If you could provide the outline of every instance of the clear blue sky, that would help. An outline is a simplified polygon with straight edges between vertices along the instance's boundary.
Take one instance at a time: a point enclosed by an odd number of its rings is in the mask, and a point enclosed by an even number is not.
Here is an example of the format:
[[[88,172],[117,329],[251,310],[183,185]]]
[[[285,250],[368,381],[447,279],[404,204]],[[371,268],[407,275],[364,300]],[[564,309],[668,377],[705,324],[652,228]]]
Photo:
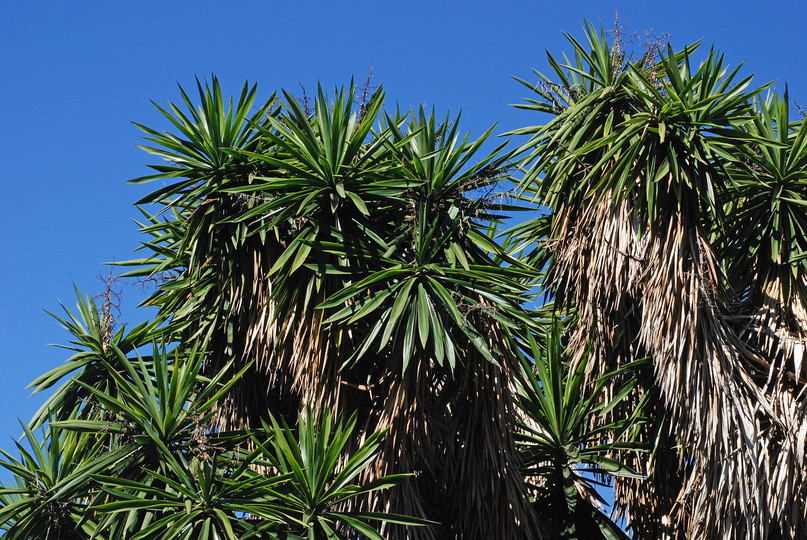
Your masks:
[[[153,158],[135,147],[141,134],[131,121],[162,128],[165,124],[149,100],[162,104],[179,100],[177,82],[192,90],[195,76],[217,75],[228,92],[237,92],[245,79],[258,83],[263,98],[282,86],[298,92],[298,80],[313,92],[318,79],[327,87],[344,84],[354,75],[360,82],[374,66],[374,84],[384,83],[388,104],[435,106],[438,111],[463,111],[463,128],[477,134],[499,121],[498,133],[537,121],[508,105],[522,101],[529,93],[510,76],[531,77],[531,68],[546,69],[545,49],[558,53],[569,49],[561,32],[579,35],[582,18],[612,28],[615,8],[630,31],[668,33],[675,47],[701,39],[725,52],[732,66],[746,60],[745,73],[755,73],[757,85],[776,79],[780,90],[787,81],[792,97],[807,106],[807,50],[804,32],[807,3],[792,1],[610,1],[550,2],[392,1],[273,2],[269,1],[140,1],[134,2],[3,0],[0,4],[0,102],[5,110],[0,125],[0,258],[0,357],[3,369],[0,384],[0,448],[13,449],[11,438],[22,434],[16,419],[28,420],[42,400],[23,388],[36,376],[62,363],[67,355],[46,343],[65,343],[69,336],[43,310],[59,311],[59,300],[74,308],[73,283],[86,293],[98,294],[103,286],[97,277],[106,261],[129,259],[138,243],[133,202],[155,186],[130,186],[124,181],[147,173]],[[139,321],[150,315],[133,309],[142,296],[136,287],[124,286],[122,320]]]

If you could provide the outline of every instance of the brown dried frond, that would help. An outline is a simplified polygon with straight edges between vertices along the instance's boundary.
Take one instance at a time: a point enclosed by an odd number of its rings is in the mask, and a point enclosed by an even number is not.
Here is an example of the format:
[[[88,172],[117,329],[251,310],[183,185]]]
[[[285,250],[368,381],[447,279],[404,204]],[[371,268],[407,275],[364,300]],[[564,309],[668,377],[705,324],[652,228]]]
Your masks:
[[[644,324],[639,336],[640,342],[652,355],[663,398],[681,442],[681,463],[691,466],[674,510],[674,520],[684,526],[688,537],[765,538],[781,523],[791,522],[793,512],[804,512],[797,501],[804,490],[804,478],[782,484],[782,463],[794,464],[802,461],[804,443],[796,433],[806,421],[803,401],[798,405],[792,393],[770,392],[756,383],[749,368],[755,354],[740,343],[724,315],[726,311],[717,284],[724,282],[715,256],[698,226],[687,223],[687,215],[669,211],[663,218],[667,226],[659,232],[648,247],[649,273],[643,288],[642,305]],[[784,415],[780,404],[789,402],[788,414]]]
[[[449,501],[453,502],[452,514],[458,518],[456,531],[462,531],[466,538],[532,538],[538,526],[526,495],[526,484],[521,474],[521,461],[513,438],[515,413],[512,359],[502,358],[498,367],[474,350],[466,358],[464,369],[458,381],[458,399],[449,412],[454,433],[454,446],[448,449],[443,473],[446,483],[451,482]],[[488,322],[486,312],[470,315],[475,325],[489,328],[488,338],[491,344],[503,343],[505,339],[501,328]],[[492,479],[488,485],[479,482],[480,478]],[[484,304],[483,298],[478,298],[479,303]],[[481,521],[478,516],[487,516]]]
[[[374,416],[370,431],[388,430],[375,465],[372,469],[365,472],[363,480],[368,481],[390,474],[408,473],[414,476],[387,490],[374,494],[362,502],[369,511],[393,512],[417,516],[429,516],[439,499],[431,500],[429,496],[440,490],[436,477],[439,467],[439,455],[438,444],[449,437],[445,415],[440,406],[446,400],[443,396],[447,382],[445,376],[431,361],[413,358],[405,372],[395,371],[383,379],[383,387],[375,401],[373,409],[378,411]],[[444,536],[432,527],[409,527],[386,523],[382,525],[381,534],[389,538],[411,538],[417,540],[435,540]],[[429,491],[424,491],[425,486],[430,486]]]
[[[776,276],[768,280],[755,302],[753,311],[739,330],[740,336],[745,336],[772,361],[768,363],[769,371],[766,383],[770,384],[779,376],[786,375],[801,388],[807,384],[807,366],[804,362],[804,355],[807,348],[807,277],[803,276],[790,293],[790,298],[785,298],[785,291],[780,277]]]
[[[284,349],[283,344],[290,339],[284,336],[281,320],[276,316],[276,303],[272,297],[272,282],[269,276],[269,270],[281,249],[280,245],[263,244],[256,241],[242,249],[240,268],[244,276],[239,280],[233,280],[221,293],[229,303],[229,320],[232,330],[230,335],[213,336],[204,367],[205,373],[216,374],[229,360],[234,359],[233,374],[251,362],[251,367],[235,384],[218,406],[215,426],[220,430],[229,430],[260,427],[261,419],[268,420],[268,413],[296,417],[297,407],[294,403],[296,397],[288,370],[281,369],[288,360],[288,346]]]
[[[390,511],[425,517],[443,522],[443,526],[410,528],[392,524],[383,524],[381,532],[385,537],[399,539],[484,538],[534,538],[539,528],[528,500],[526,483],[521,475],[520,459],[513,437],[515,410],[509,361],[502,359],[500,367],[493,364],[472,348],[465,353],[453,376],[446,366],[441,366],[423,350],[417,349],[406,371],[389,373],[381,382],[382,390],[375,403],[379,414],[372,430],[389,430],[375,468],[366,475],[368,480],[388,474],[412,472],[414,477],[388,490],[374,494],[365,501],[366,509],[374,511]],[[492,344],[504,339],[499,328],[493,328],[489,337]],[[468,317],[474,319],[487,316],[474,310]]]
[[[626,528],[632,532],[632,537],[638,540],[647,540],[685,538],[682,527],[671,519],[674,504],[682,487],[687,473],[682,467],[676,447],[677,439],[664,420],[666,415],[658,388],[654,387],[644,390],[651,393],[648,415],[650,422],[642,426],[642,440],[651,445],[657,444],[656,451],[651,455],[644,453],[618,453],[620,462],[647,477],[643,479],[616,477],[613,484],[615,502],[612,517],[618,521],[624,519]]]
[[[631,200],[623,197],[616,199],[610,191],[599,199],[592,197],[579,206],[572,204],[562,207],[558,214],[548,247],[555,256],[555,264],[547,278],[557,286],[559,299],[574,307],[577,322],[571,329],[568,349],[575,363],[585,361],[587,378],[593,382],[605,374],[648,354],[636,338],[644,324],[640,302],[647,271],[647,247],[649,236],[640,237],[633,215],[634,206]],[[662,447],[660,451],[667,457],[658,457],[656,463],[651,463],[645,454],[620,451],[613,452],[613,457],[638,472],[648,475],[648,480],[616,479],[614,483],[616,498],[615,517],[624,519],[639,538],[660,538],[673,529],[668,516],[681,484],[677,454]],[[663,419],[664,412],[650,366],[642,372],[611,378],[608,386],[603,389],[603,399],[607,402],[621,389],[625,377],[641,377],[635,390],[605,417],[591,420],[603,423],[632,415],[640,400],[650,391],[650,418]],[[658,430],[665,426],[655,423],[642,426],[638,437],[650,446],[661,435]],[[612,438],[623,434],[611,433]]]
[[[551,235],[556,241],[551,247],[557,261],[546,279],[557,287],[557,299],[574,306],[578,321],[571,333],[569,346],[574,364],[582,361],[587,352],[590,338],[594,340],[589,355],[589,375],[596,378],[617,367],[612,361],[630,361],[636,357],[626,350],[622,356],[610,353],[626,331],[625,324],[629,320],[644,264],[641,253],[643,239],[639,239],[633,223],[631,201],[623,199],[613,203],[612,193],[607,193],[599,200],[591,197],[580,211],[571,206],[562,206]],[[628,334],[622,342],[625,347],[631,347],[631,338]]]

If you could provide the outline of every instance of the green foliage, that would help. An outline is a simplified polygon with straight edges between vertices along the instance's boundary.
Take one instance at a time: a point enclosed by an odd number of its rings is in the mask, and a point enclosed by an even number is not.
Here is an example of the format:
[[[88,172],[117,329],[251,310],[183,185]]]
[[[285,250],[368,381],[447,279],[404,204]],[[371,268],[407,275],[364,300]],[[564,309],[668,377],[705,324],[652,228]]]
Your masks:
[[[731,218],[728,227],[730,233],[724,241],[727,245],[725,256],[729,263],[728,271],[748,281],[754,277],[748,275],[751,268],[758,273],[759,288],[764,290],[770,281],[779,281],[785,289],[784,298],[788,304],[793,295],[789,292],[801,288],[807,265],[807,133],[804,118],[799,122],[790,122],[789,96],[786,91],[783,97],[771,92],[766,99],[755,101],[757,112],[748,128],[750,133],[764,143],[742,148],[741,161],[728,172],[735,190],[733,199],[726,203]]]
[[[366,277],[342,289],[319,306],[324,309],[343,307],[327,319],[329,323],[350,325],[370,315],[375,320],[357,351],[345,363],[356,361],[375,345],[378,352],[384,351],[402,364],[396,368],[405,371],[416,347],[428,350],[441,366],[445,361],[453,371],[468,341],[492,362],[497,357],[483,338],[484,328],[476,327],[467,315],[477,304],[498,306],[490,315],[507,328],[527,320],[519,308],[525,288],[522,282],[530,276],[517,266],[508,267],[491,263],[490,254],[497,260],[515,264],[480,225],[498,218],[492,212],[506,208],[482,198],[473,199],[468,196],[479,189],[487,189],[504,175],[501,158],[496,157],[500,147],[470,167],[465,167],[491,132],[471,143],[458,139],[458,120],[437,124],[433,113],[429,116],[421,109],[416,119],[411,119],[404,130],[397,127],[403,122],[387,117],[387,124],[398,147],[398,160],[405,162],[403,183],[384,182],[390,202],[397,206],[387,218],[386,230],[377,227],[377,235],[388,240],[374,247],[376,267]]]
[[[587,23],[582,42],[569,35],[573,57],[548,57],[553,76],[541,75],[523,109],[548,121],[511,133],[528,139],[513,152],[489,142],[493,127],[474,140],[460,129],[460,116],[439,121],[433,111],[386,112],[381,88],[359,103],[354,85],[327,94],[320,86],[311,111],[286,90],[256,106],[257,87],[245,84],[237,101],[224,99],[218,80],[197,83],[198,105],[180,88],[182,104],[157,109],[171,122],[173,134],[144,127],[147,152],[165,161],[135,183],[159,181],[163,185],[136,203],[143,214],[141,258],[125,262],[129,275],[159,282],[145,304],[160,310],[153,321],[114,332],[91,298],[78,297],[78,312],[54,317],[72,334],[68,361],[33,381],[35,392],[54,389],[16,444],[19,458],[3,451],[0,463],[14,478],[0,489],[0,526],[9,539],[335,539],[529,537],[627,539],[614,520],[623,515],[635,537],[795,537],[803,531],[804,480],[793,472],[803,469],[805,428],[803,355],[807,339],[807,127],[792,120],[787,96],[756,89],[714,49],[652,47],[636,61]],[[508,215],[525,208],[504,202],[514,168],[522,171],[520,200],[539,206],[539,213],[502,239],[496,231]],[[605,515],[598,485],[616,485],[618,516]],[[551,296],[552,308],[530,311],[537,289]]]
[[[619,373],[610,373],[589,384],[585,376],[586,361],[574,363],[565,357],[560,322],[556,320],[541,337],[541,347],[532,335],[527,335],[530,357],[523,357],[524,375],[523,382],[519,381],[519,407],[521,415],[517,439],[523,460],[524,475],[532,480],[532,493],[536,510],[546,524],[550,538],[589,538],[620,539],[628,536],[600,510],[606,505],[592,479],[595,475],[637,478],[643,477],[615,458],[614,450],[647,452],[650,448],[636,437],[643,418],[642,404],[628,417],[607,423],[606,416],[635,386],[635,380],[630,380],[609,397],[605,390]],[[630,373],[645,360],[637,360],[635,364],[622,367],[622,373]]]
[[[0,488],[0,522],[7,538],[57,540],[68,538],[88,538],[94,533],[98,524],[89,508],[93,498],[92,490],[97,487],[89,476],[107,470],[114,470],[119,462],[131,454],[131,448],[120,448],[112,450],[106,447],[104,438],[96,435],[69,431],[54,427],[43,429],[43,437],[39,440],[28,426],[24,426],[26,444],[17,442],[20,459],[14,458],[4,450],[0,465],[14,475],[11,485]]]
[[[306,412],[307,420],[301,417],[298,429],[299,437],[287,426],[272,418],[272,426],[265,429],[273,435],[268,444],[257,443],[265,459],[281,474],[289,478],[288,489],[278,491],[278,497],[282,507],[280,511],[289,522],[297,525],[310,538],[348,538],[341,530],[355,531],[365,538],[376,540],[384,539],[366,522],[379,521],[409,525],[422,525],[429,522],[410,517],[386,513],[338,510],[349,500],[381,489],[390,488],[410,475],[388,475],[360,485],[354,484],[359,476],[376,459],[384,433],[378,432],[371,435],[345,462],[344,455],[356,428],[356,414],[352,415],[344,426],[340,424],[334,425],[331,413],[327,410],[318,422],[311,420],[313,413],[309,408]]]
[[[355,418],[335,427],[327,410],[320,422],[301,420],[298,431],[276,423],[253,432],[216,432],[212,422],[219,399],[240,379],[247,367],[236,373],[224,368],[212,379],[200,374],[204,351],[176,347],[170,352],[150,340],[156,335],[118,332],[112,342],[98,349],[91,337],[100,335],[100,324],[92,299],[78,298],[84,321],[67,311],[68,328],[75,334],[77,354],[67,362],[68,369],[52,372],[41,380],[54,385],[60,377],[78,370],[48,404],[54,408],[69,402],[68,411],[51,410],[40,439],[24,424],[26,444],[18,443],[19,459],[4,451],[0,465],[14,475],[12,484],[0,490],[0,520],[8,538],[83,539],[265,538],[344,537],[344,530],[359,530],[369,538],[379,538],[367,521],[385,520],[417,526],[423,520],[382,513],[336,512],[335,507],[358,495],[390,487],[405,478],[404,474],[363,484],[358,477],[375,461],[383,434],[373,434],[352,453],[345,443],[355,434]],[[155,351],[146,361],[137,350],[150,344]],[[116,344],[129,344],[131,353],[125,355]]]

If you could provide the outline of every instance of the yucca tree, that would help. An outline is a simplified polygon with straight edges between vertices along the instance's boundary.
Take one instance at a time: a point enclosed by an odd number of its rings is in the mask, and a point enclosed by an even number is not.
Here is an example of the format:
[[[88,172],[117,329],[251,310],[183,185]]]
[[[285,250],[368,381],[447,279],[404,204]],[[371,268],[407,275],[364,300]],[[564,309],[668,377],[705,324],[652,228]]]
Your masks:
[[[538,262],[548,264],[548,284],[559,305],[574,309],[580,323],[571,341],[580,352],[591,331],[595,337],[590,371],[596,376],[645,354],[652,358],[652,370],[635,399],[649,392],[658,396],[657,422],[647,433],[658,449],[651,484],[618,487],[617,502],[629,515],[629,524],[640,537],[794,538],[805,534],[804,476],[797,472],[803,466],[805,426],[803,382],[794,374],[804,342],[799,283],[803,283],[803,228],[803,187],[799,136],[780,109],[772,122],[769,104],[756,111],[748,77],[738,81],[738,69],[728,72],[720,54],[710,50],[696,69],[692,67],[693,46],[675,54],[671,48],[630,63],[594,29],[586,25],[587,44],[572,39],[575,61],[550,59],[558,82],[543,76],[535,90],[539,97],[523,108],[552,115],[548,123],[519,132],[532,137],[525,147],[532,151],[523,186],[552,211],[550,217],[523,230],[542,242]],[[668,457],[676,445],[678,468]],[[738,280],[736,270],[743,268],[745,280]]]
[[[375,478],[368,482],[361,482],[361,476],[377,459],[385,433],[381,432],[367,434],[359,448],[348,454],[356,434],[357,414],[353,413],[346,423],[334,423],[330,410],[322,411],[318,421],[312,420],[312,412],[307,409],[305,417],[301,414],[296,435],[288,426],[272,418],[272,426],[266,426],[264,432],[271,435],[267,442],[256,441],[264,463],[269,464],[290,481],[276,489],[277,511],[292,525],[288,528],[312,539],[324,538],[383,540],[383,536],[374,528],[383,523],[393,523],[412,526],[422,526],[429,523],[421,519],[384,512],[351,511],[349,501],[370,494],[377,494],[398,484],[410,475],[390,475]]]
[[[273,97],[253,111],[257,89],[245,83],[236,105],[225,103],[219,83],[214,79],[211,86],[198,84],[201,104],[197,110],[185,92],[181,91],[188,114],[172,104],[169,111],[158,107],[178,131],[177,135],[160,133],[143,126],[150,144],[143,149],[165,159],[169,163],[153,166],[158,173],[133,181],[138,182],[166,179],[168,183],[139,202],[156,206],[161,215],[153,216],[141,205],[146,220],[142,231],[151,238],[143,244],[152,254],[144,261],[130,261],[141,266],[133,275],[158,275],[164,283],[145,304],[159,306],[159,318],[170,319],[173,335],[182,341],[202,340],[208,349],[210,371],[215,372],[232,359],[242,366],[252,360],[255,366],[264,364],[269,346],[259,347],[268,337],[256,343],[245,329],[260,328],[271,317],[267,281],[260,279],[268,269],[265,250],[281,250],[278,241],[257,242],[235,218],[253,203],[253,199],[225,191],[231,188],[249,184],[256,171],[245,153],[262,148],[257,135],[259,124],[265,121],[275,103]],[[221,405],[219,419],[223,426],[249,422],[253,410],[266,408],[273,395],[267,390],[276,385],[270,372],[254,369],[237,385],[243,390],[233,393],[232,398],[248,401]],[[255,335],[268,335],[276,330],[268,328]],[[240,418],[230,418],[237,410]]]
[[[423,525],[422,520],[379,512],[344,511],[345,502],[368,493],[384,491],[407,476],[380,476],[368,484],[360,476],[376,461],[384,433],[366,433],[362,444],[347,444],[355,438],[355,415],[344,424],[333,420],[329,411],[321,411],[317,422],[303,415],[290,427],[281,420],[250,430],[219,431],[216,426],[217,405],[251,366],[232,372],[232,360],[212,378],[201,375],[204,352],[194,347],[155,342],[164,331],[143,332],[149,325],[137,326],[130,334],[121,329],[102,346],[96,341],[104,329],[93,300],[79,297],[79,313],[59,318],[74,335],[74,357],[39,379],[41,385],[52,385],[69,376],[49,400],[41,439],[24,424],[25,439],[18,444],[19,459],[4,451],[0,466],[13,474],[11,485],[0,488],[0,526],[9,540],[43,538],[58,540],[145,538],[218,538],[232,540],[251,538],[345,538],[345,531],[360,531],[363,538],[381,538],[375,527],[387,520],[411,526]],[[150,345],[154,354],[145,357],[139,352]],[[43,423],[40,412],[32,422]]]
[[[725,249],[721,254],[727,261],[727,271],[738,293],[750,295],[748,305],[753,311],[750,321],[746,323],[758,347],[782,364],[776,375],[788,377],[802,383],[805,379],[803,358],[807,328],[807,294],[805,276],[805,260],[807,253],[807,135],[804,121],[791,123],[788,93],[781,96],[771,92],[764,100],[758,100],[753,123],[747,128],[764,142],[744,150],[742,163],[728,172],[736,188],[737,201],[730,203]]]
[[[89,475],[112,469],[132,452],[129,448],[108,449],[103,438],[53,427],[43,428],[41,439],[28,426],[22,425],[26,436],[17,445],[19,459],[2,450],[5,459],[0,459],[0,466],[11,473],[13,477],[9,485],[0,487],[0,528],[8,539],[78,540],[90,538],[98,526],[98,517],[88,510],[98,486]]]
[[[347,539],[360,532],[362,538],[383,539],[376,529],[378,522],[390,521],[415,526],[424,524],[423,520],[390,514],[340,510],[346,501],[393,486],[406,475],[381,477],[370,483],[361,483],[358,477],[376,459],[383,432],[372,433],[354,453],[346,449],[355,429],[355,415],[345,424],[334,424],[329,411],[323,411],[318,421],[301,416],[294,430],[273,420],[273,425],[251,432],[213,437],[209,445],[199,445],[199,433],[192,433],[196,444],[192,452],[178,452],[167,447],[158,450],[159,467],[144,468],[139,476],[95,474],[91,478],[99,484],[102,494],[90,508],[102,517],[96,531],[111,538],[154,539],[171,540],[175,539],[218,538],[230,540],[254,539]]]
[[[620,406],[623,399],[640,381],[630,378],[613,396],[606,391],[642,366],[648,359],[640,359],[589,383],[586,377],[587,362],[571,362],[560,321],[556,321],[545,326],[542,336],[527,334],[525,348],[529,355],[522,359],[525,373],[524,382],[519,384],[519,429],[516,436],[523,459],[524,475],[529,478],[533,504],[544,528],[544,536],[553,539],[627,539],[627,535],[604,512],[605,503],[598,491],[597,476],[609,483],[614,478],[644,478],[613,456],[623,453],[642,454],[650,451],[650,446],[641,441],[640,435],[645,416],[642,402],[631,415],[609,421],[609,412]]]
[[[740,316],[733,320],[735,333],[753,348],[755,355],[749,372],[763,395],[775,412],[768,421],[777,424],[775,428],[762,423],[768,438],[763,444],[772,449],[759,452],[764,459],[760,466],[761,488],[764,492],[765,517],[773,522],[764,531],[771,536],[794,537],[807,534],[807,511],[803,502],[807,499],[807,487],[802,477],[792,472],[806,467],[805,448],[807,444],[807,401],[804,389],[807,384],[807,374],[803,360],[807,344],[807,134],[807,121],[790,122],[789,95],[780,98],[775,92],[758,101],[753,124],[748,127],[749,132],[761,139],[757,145],[745,148],[742,163],[728,172],[736,188],[737,201],[729,203],[727,233],[723,240],[726,249],[721,253],[733,291],[742,299],[736,309]],[[800,506],[792,501],[802,501]]]
[[[174,107],[168,115],[180,134],[159,134],[147,128],[149,151],[176,164],[154,166],[159,173],[138,181],[164,179],[168,185],[142,200],[159,208],[145,210],[148,257],[128,263],[139,266],[132,274],[164,277],[164,282],[146,303],[158,306],[177,339],[202,338],[208,345],[205,372],[211,375],[231,361],[237,370],[254,361],[253,367],[222,403],[217,418],[221,428],[257,427],[274,415],[292,420],[309,406],[312,416],[329,408],[342,419],[357,411],[359,431],[352,444],[376,430],[388,432],[370,480],[391,474],[414,473],[416,477],[364,500],[365,509],[418,516],[438,523],[424,528],[391,527],[383,532],[391,538],[530,536],[535,529],[512,435],[514,424],[511,372],[518,365],[507,329],[530,321],[520,307],[528,275],[517,266],[489,236],[488,228],[504,205],[484,195],[506,174],[500,148],[481,158],[476,157],[489,132],[475,142],[460,135],[458,120],[441,122],[424,112],[382,117],[383,91],[356,106],[354,89],[337,91],[331,101],[320,88],[313,111],[306,111],[290,93],[249,115],[252,91],[243,93],[235,114],[228,112],[215,79],[212,89],[200,86],[201,105],[191,118]]]
[[[502,159],[496,158],[497,150],[480,160],[471,161],[488,134],[473,142],[458,138],[458,121],[440,123],[422,110],[404,124],[390,117],[386,119],[403,164],[403,186],[377,266],[363,279],[343,289],[323,304],[322,308],[343,307],[328,319],[335,325],[370,319],[355,356],[347,359],[363,372],[369,371],[377,385],[378,428],[390,429],[389,442],[383,455],[392,471],[414,471],[418,484],[404,484],[372,502],[379,509],[387,506],[442,522],[442,530],[393,531],[392,537],[472,537],[529,535],[535,524],[528,508],[512,436],[514,410],[510,383],[516,366],[508,329],[530,322],[519,306],[522,300],[524,271],[501,264],[506,255],[487,235],[481,226],[497,217],[490,213],[505,206],[472,193],[478,189],[485,195],[502,173]]]

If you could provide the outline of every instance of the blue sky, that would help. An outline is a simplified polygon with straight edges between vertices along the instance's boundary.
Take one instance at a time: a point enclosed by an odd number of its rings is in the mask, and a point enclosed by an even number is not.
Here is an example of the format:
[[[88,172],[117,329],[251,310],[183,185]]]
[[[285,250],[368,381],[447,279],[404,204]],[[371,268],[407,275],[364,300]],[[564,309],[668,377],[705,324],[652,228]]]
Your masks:
[[[103,289],[97,274],[109,271],[102,263],[129,259],[139,240],[132,202],[157,186],[129,186],[124,181],[147,173],[153,158],[135,147],[141,136],[133,121],[162,129],[166,125],[149,100],[162,105],[180,100],[177,83],[192,91],[196,79],[216,75],[230,94],[238,92],[245,79],[258,83],[261,98],[282,86],[300,94],[298,80],[312,93],[319,79],[326,88],[361,80],[374,68],[373,84],[384,84],[388,105],[406,108],[423,103],[442,113],[463,111],[462,129],[478,135],[498,121],[497,134],[539,121],[509,106],[530,94],[510,77],[532,78],[531,67],[546,71],[545,49],[557,54],[569,49],[562,32],[580,36],[582,18],[612,29],[615,9],[630,32],[668,33],[675,48],[701,39],[725,52],[731,66],[746,60],[744,74],[756,73],[756,85],[776,79],[779,90],[788,82],[791,96],[807,107],[807,49],[804,36],[807,2],[694,1],[528,2],[418,1],[294,2],[246,1],[214,2],[132,2],[5,0],[0,4],[0,100],[5,106],[0,128],[0,257],[0,360],[3,366],[0,396],[0,447],[12,449],[11,438],[22,434],[16,417],[28,421],[42,400],[23,388],[38,375],[63,363],[68,354],[46,343],[65,343],[69,335],[42,310],[60,311],[59,302],[74,308],[73,283],[84,293],[97,294]],[[136,286],[123,285],[123,322],[147,319],[149,312],[133,309],[143,295]]]

